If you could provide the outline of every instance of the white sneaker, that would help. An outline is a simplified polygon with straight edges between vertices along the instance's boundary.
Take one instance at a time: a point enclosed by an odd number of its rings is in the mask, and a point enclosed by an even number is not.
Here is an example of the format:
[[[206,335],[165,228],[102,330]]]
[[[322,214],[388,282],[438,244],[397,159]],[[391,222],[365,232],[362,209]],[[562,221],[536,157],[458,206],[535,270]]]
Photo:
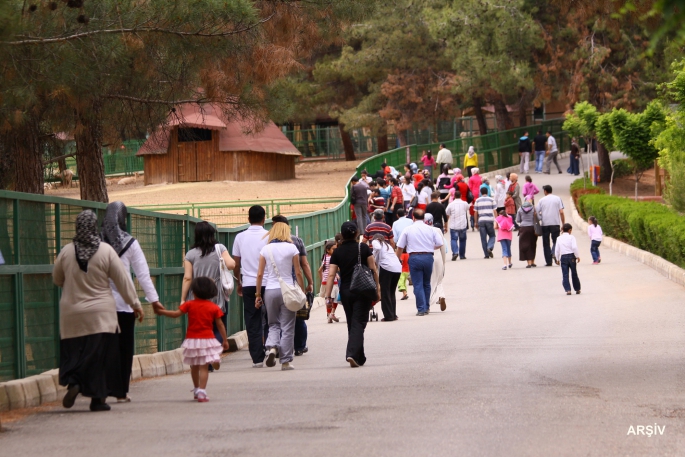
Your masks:
[[[262,362],[258,363],[253,363],[252,367],[255,368],[262,368],[264,365],[264,363]]]
[[[277,354],[277,349],[275,348],[271,348],[268,352],[266,358],[265,363],[267,367],[271,367],[275,366],[276,362],[275,363],[275,358]]]
[[[282,364],[281,370],[284,371],[293,370],[295,369],[294,365],[291,364],[293,363],[288,362],[286,362]]]

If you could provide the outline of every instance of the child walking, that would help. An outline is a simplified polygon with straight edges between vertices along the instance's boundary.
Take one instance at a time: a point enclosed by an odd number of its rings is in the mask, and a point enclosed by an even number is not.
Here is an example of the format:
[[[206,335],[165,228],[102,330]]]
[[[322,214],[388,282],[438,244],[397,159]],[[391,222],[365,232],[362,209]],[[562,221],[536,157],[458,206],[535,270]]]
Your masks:
[[[505,212],[512,220],[516,229],[517,225],[515,221],[517,210],[515,201],[513,197],[513,192],[509,191],[506,194],[507,196],[504,204],[505,208]]]
[[[328,241],[325,246],[325,252],[320,266],[318,271],[319,277],[322,278],[320,290],[320,296],[325,298],[325,290],[328,279],[329,281],[330,261],[331,257],[334,251],[338,246],[336,241]],[[327,310],[327,319],[328,323],[339,322],[339,318],[334,315],[338,304],[336,300],[331,303],[327,302],[326,306]],[[333,278],[334,284],[331,297],[337,297],[338,293],[338,285],[337,276]]]
[[[401,257],[402,268],[400,278],[398,284],[398,290],[404,294],[401,300],[407,300],[408,298],[407,288],[409,275],[409,266],[408,262],[409,258],[409,254],[404,252]]]
[[[588,235],[591,239],[591,253],[593,260],[593,265],[597,265],[601,262],[601,258],[599,250],[603,237],[603,232],[601,226],[598,225],[597,219],[593,215],[588,219],[589,223],[588,230]]]
[[[577,294],[581,294],[581,285],[577,273],[576,264],[580,262],[579,253],[576,240],[572,233],[573,228],[570,223],[565,223],[562,228],[563,234],[557,238],[555,253],[556,264],[561,265],[562,275],[562,283],[567,295],[571,295],[571,285],[569,281],[569,270],[570,270],[573,287]]]
[[[207,366],[211,364],[216,371],[220,368],[220,357],[223,350],[228,350],[228,344],[226,330],[221,319],[223,313],[219,307],[210,300],[218,294],[218,290],[213,280],[207,277],[199,277],[192,279],[191,288],[195,299],[185,302],[175,311],[165,310],[160,304],[155,307],[156,314],[172,318],[177,318],[188,313],[188,327],[185,340],[182,345],[184,352],[184,363],[191,365],[191,375],[194,386],[193,392],[195,400],[199,402],[205,402],[209,401],[206,391],[209,371]],[[223,339],[223,345],[217,341],[213,331],[213,323],[217,327]]]
[[[497,241],[501,243],[502,251],[502,256],[504,264],[503,270],[512,269],[512,262],[511,246],[512,238],[512,233],[514,226],[512,218],[506,214],[504,210],[500,210],[498,214],[499,214],[495,221],[495,229],[497,229]]]

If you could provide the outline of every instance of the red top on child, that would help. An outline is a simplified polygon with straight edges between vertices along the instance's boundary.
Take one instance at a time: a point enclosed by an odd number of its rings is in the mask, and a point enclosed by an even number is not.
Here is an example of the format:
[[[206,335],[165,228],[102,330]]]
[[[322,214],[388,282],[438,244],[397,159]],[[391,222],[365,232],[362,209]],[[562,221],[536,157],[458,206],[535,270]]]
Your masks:
[[[186,339],[210,339],[215,338],[213,330],[213,324],[215,319],[223,317],[223,313],[219,307],[211,301],[199,299],[185,301],[179,308],[180,311],[188,315],[188,327],[186,335]]]

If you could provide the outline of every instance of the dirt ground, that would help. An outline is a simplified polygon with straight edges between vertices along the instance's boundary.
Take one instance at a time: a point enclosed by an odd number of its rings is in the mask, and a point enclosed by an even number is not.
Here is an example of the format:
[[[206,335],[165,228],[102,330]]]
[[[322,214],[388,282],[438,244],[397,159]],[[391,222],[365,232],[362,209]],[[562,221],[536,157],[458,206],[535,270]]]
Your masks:
[[[143,186],[143,177],[139,178],[136,184],[122,185],[114,184],[108,185],[109,201],[122,201],[129,206],[157,204],[214,202],[265,199],[323,197],[343,197],[345,184],[353,173],[358,162],[330,161],[300,163],[296,165],[296,179],[292,180],[268,182],[264,181],[246,182],[236,182],[230,181],[189,183]],[[47,190],[45,194],[80,199],[79,188]]]
[[[613,185],[613,195],[629,197],[634,197],[635,193],[635,183],[634,176],[632,174],[621,178],[615,179]],[[644,173],[638,185],[638,196],[655,196],[655,172],[653,168]],[[600,182],[597,186],[604,189],[607,194],[609,193],[609,182]]]

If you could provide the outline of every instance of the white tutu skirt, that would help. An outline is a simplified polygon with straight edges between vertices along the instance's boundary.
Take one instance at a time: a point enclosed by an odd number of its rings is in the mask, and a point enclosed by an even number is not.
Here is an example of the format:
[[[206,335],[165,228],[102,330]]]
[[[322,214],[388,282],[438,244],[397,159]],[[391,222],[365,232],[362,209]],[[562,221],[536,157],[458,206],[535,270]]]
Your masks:
[[[206,365],[211,363],[220,361],[220,357],[223,351],[223,347],[215,338],[207,339],[201,339],[191,338],[189,339],[185,339],[181,346],[184,350],[184,363],[190,365]]]

